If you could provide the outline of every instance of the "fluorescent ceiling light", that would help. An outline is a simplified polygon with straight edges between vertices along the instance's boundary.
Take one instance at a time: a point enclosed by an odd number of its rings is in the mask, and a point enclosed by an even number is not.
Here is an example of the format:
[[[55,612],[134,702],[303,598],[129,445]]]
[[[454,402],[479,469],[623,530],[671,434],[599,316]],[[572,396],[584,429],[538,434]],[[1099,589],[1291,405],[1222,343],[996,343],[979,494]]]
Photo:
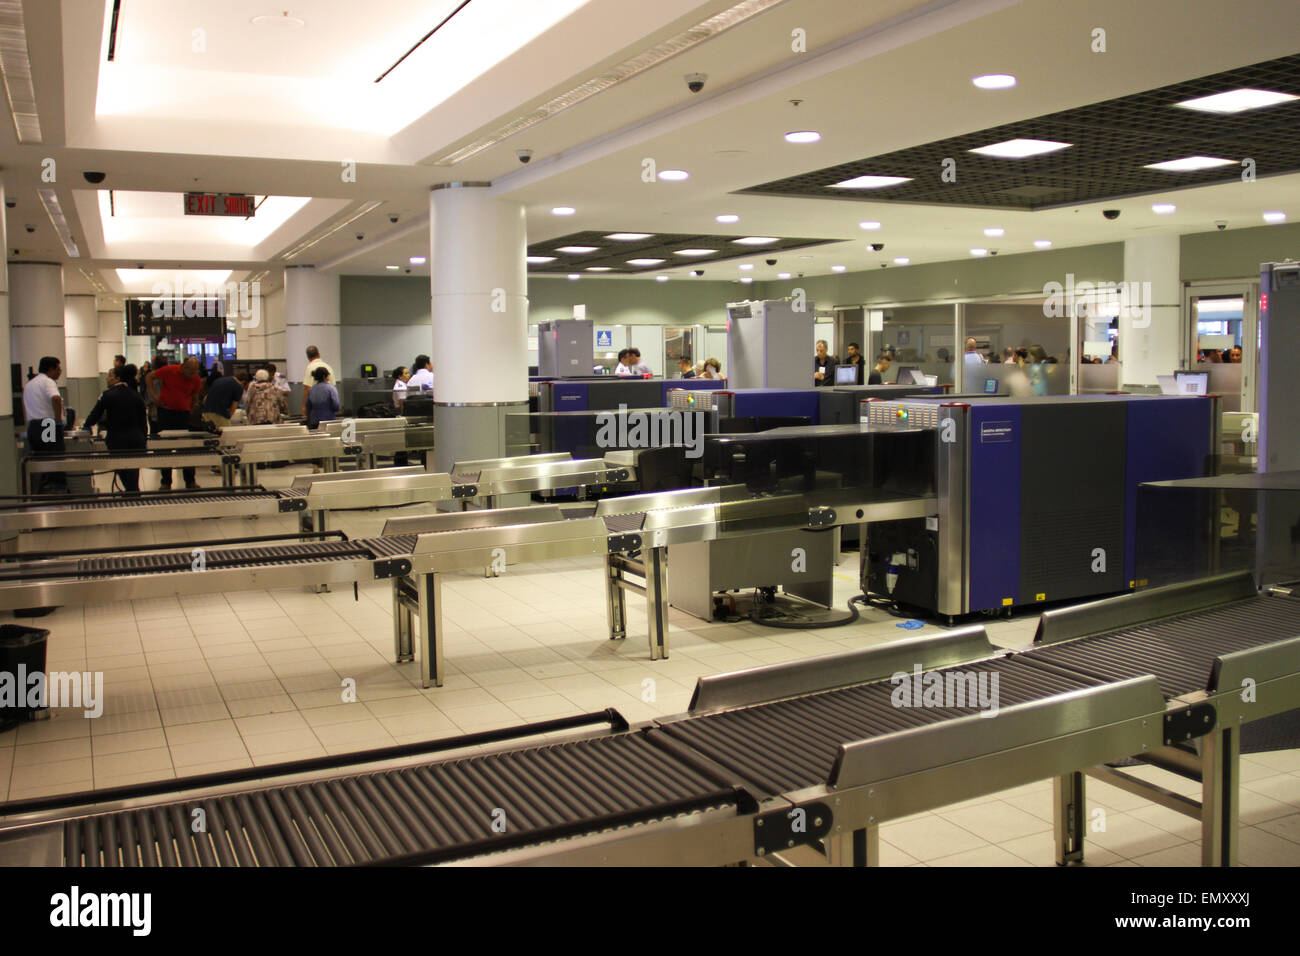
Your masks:
[[[669,280],[669,277],[665,275],[656,276],[656,281],[661,282],[665,282]]]
[[[1268,211],[1263,213],[1263,218],[1265,222],[1272,224],[1285,222],[1287,218],[1287,214],[1283,211]]]
[[[578,280],[581,278],[579,274],[568,274],[567,278],[570,280]]]
[[[727,224],[734,223],[739,221],[740,217],[734,214],[723,214],[715,216],[715,222]]]
[[[1158,215],[1165,215],[1174,213],[1176,210],[1176,205],[1169,203],[1154,203],[1151,207],[1153,212]]]
[[[1045,249],[1052,246],[1052,241],[1045,239],[1036,239],[1033,244],[1037,249]]]
[[[744,263],[746,264],[741,264],[737,267],[741,270],[750,270],[754,269],[754,265],[750,263]]]
[[[607,239],[617,241],[635,241],[650,238],[653,234],[633,233],[615,233],[604,236]]]
[[[818,142],[821,138],[821,133],[814,131],[793,131],[786,133],[784,137],[786,141],[795,144],[805,144]]]
[[[1015,86],[1017,81],[1015,76],[1008,74],[987,74],[973,77],[971,82],[978,88],[986,90],[998,90],[1011,88]]]
[[[787,272],[778,273],[778,279],[787,280],[791,278],[791,274]]]
[[[899,177],[868,175],[864,175],[833,184],[830,188],[859,189],[868,189],[881,188],[906,182],[911,181],[911,177]]]
[[[970,251],[971,255],[977,257],[982,257],[988,255],[988,250],[984,248],[972,248]]]
[[[910,258],[906,257],[897,257],[892,261],[898,265],[906,265],[910,263]]]
[[[412,265],[424,265],[427,261],[426,257],[420,256],[411,256],[408,262]]]
[[[605,267],[595,266],[593,267],[588,267],[586,271],[600,272],[611,271],[611,267]]]
[[[750,284],[754,281],[752,277],[745,276],[747,277],[742,277],[738,280],[743,284]]]
[[[778,237],[745,237],[731,241],[735,244],[754,246],[769,244],[778,241]]]
[[[834,265],[831,267],[833,272],[842,272],[846,271],[846,267],[843,265]]]
[[[860,228],[864,230],[879,230],[882,224],[878,221],[863,221],[859,223]]]
[[[564,247],[559,247],[554,251],[571,254],[585,254],[596,251],[601,247],[589,246],[566,246]]]
[[[674,169],[659,171],[658,176],[659,180],[674,181],[682,181],[688,179],[690,174],[687,171]]]
[[[21,0],[3,0],[0,4],[0,70],[14,123],[18,144],[39,144],[43,142],[33,82],[28,43]]]
[[[1193,304],[1198,313],[1202,311],[1210,313],[1235,312],[1241,312],[1244,307],[1244,300],[1238,296],[1237,298],[1205,298],[1197,299]]]
[[[555,261],[556,257],[552,256],[527,256],[526,259],[527,263],[538,264]]]
[[[385,268],[388,270],[395,271],[400,270],[401,267],[398,265],[387,265]]]
[[[1054,141],[1018,138],[970,150],[968,152],[1000,158],[1025,158],[1052,152],[1072,146],[1073,144]]]
[[[558,216],[567,216],[574,215],[576,211],[575,207],[561,206],[551,208],[551,214]]]
[[[69,257],[77,258],[80,254],[78,247],[73,238],[61,206],[56,190],[48,187],[38,189],[37,193],[57,234]]]
[[[989,227],[982,230],[985,236],[993,238],[999,238],[1005,235],[1005,229],[1001,227]]]
[[[664,259],[660,258],[637,258],[639,259],[627,260],[627,263],[635,266],[650,266],[659,264],[665,261]]]
[[[1192,156],[1179,159],[1146,165],[1144,168],[1155,169],[1166,171],[1194,171],[1222,166],[1235,164],[1235,160],[1201,156]]]
[[[675,255],[688,256],[692,257],[697,256],[701,256],[713,254],[718,251],[714,249],[685,249],[673,251]]]
[[[1244,88],[1184,101],[1174,104],[1178,107],[1223,114],[1237,113],[1269,106],[1297,99],[1296,95],[1279,92]]]
[[[184,295],[206,296],[222,294],[224,284],[232,274],[232,270],[187,270],[119,268],[114,270],[127,293],[147,293],[155,296],[154,288],[161,287],[175,291],[183,291]]]

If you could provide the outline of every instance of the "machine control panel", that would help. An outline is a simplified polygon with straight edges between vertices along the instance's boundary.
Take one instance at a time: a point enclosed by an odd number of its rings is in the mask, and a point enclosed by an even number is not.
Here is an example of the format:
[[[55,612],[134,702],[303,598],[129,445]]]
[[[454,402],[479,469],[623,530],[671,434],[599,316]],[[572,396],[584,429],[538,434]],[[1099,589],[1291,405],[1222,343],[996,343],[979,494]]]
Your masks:
[[[939,405],[889,401],[863,401],[860,406],[860,423],[880,427],[909,428],[939,428]]]

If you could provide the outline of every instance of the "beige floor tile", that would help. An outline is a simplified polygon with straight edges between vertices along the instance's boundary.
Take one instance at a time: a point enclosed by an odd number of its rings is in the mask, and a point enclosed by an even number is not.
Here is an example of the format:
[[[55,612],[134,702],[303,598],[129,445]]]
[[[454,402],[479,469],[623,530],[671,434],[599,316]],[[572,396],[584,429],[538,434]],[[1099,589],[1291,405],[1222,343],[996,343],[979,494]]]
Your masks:
[[[939,816],[966,829],[990,843],[995,844],[1033,834],[1051,832],[1051,825],[1040,818],[1001,801],[996,801],[957,809],[942,809],[937,812]]]
[[[1004,849],[1036,866],[1047,867],[1056,865],[1055,856],[1056,849],[1054,835],[1050,833],[1032,835],[998,844]],[[1120,861],[1122,857],[1094,843],[1085,834],[1084,849],[1084,866],[1106,866]]]
[[[248,753],[242,740],[238,737],[203,740],[205,741],[170,746],[172,761],[179,775],[193,775],[199,772],[195,768],[200,766],[248,759]]]
[[[1032,865],[1027,861],[998,846],[992,845],[985,846],[944,857],[928,860],[927,865],[933,867],[1027,867]]]
[[[96,782],[105,778],[120,777],[133,774],[156,773],[163,771],[171,772],[173,768],[170,750],[165,746],[142,750],[135,750],[93,757],[93,771]]]
[[[1173,847],[1185,841],[1180,837],[1145,821],[1125,813],[1111,812],[1104,817],[1104,830],[1090,830],[1088,837],[1090,841],[1127,859]],[[1095,819],[1090,814],[1090,822]]]
[[[166,747],[168,742],[164,731],[159,728],[152,728],[118,733],[92,736],[91,740],[93,757],[98,758],[114,754]]]
[[[920,818],[884,824],[880,828],[880,838],[916,859],[927,863],[938,858],[980,848],[985,845],[985,841],[957,825],[934,815],[926,815]]]

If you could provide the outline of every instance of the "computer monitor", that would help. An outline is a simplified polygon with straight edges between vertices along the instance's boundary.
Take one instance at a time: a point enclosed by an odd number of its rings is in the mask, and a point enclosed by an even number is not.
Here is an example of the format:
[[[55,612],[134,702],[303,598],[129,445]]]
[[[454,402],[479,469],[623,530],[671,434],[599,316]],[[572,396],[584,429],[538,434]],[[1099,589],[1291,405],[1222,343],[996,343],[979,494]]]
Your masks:
[[[901,366],[898,371],[895,384],[902,385],[920,384],[915,377],[918,368],[911,366]]]
[[[835,373],[835,385],[857,385],[857,366],[849,364],[837,366]]]
[[[1209,372],[1176,372],[1175,377],[1178,387],[1179,394],[1186,395],[1207,395]]]
[[[990,377],[985,379],[984,388],[984,394],[996,394],[999,386],[999,380],[995,377]]]
[[[377,378],[378,374],[377,366],[373,364],[367,363],[361,365],[360,372],[360,377],[363,379],[373,379]]]

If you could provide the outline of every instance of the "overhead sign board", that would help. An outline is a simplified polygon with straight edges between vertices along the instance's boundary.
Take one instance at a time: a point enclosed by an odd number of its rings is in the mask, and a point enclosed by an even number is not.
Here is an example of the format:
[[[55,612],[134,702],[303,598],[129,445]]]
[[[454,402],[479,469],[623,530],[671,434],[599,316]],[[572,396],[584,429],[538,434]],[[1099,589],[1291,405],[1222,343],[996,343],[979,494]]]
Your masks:
[[[207,193],[188,192],[184,194],[184,215],[231,216],[246,218],[252,218],[256,212],[255,197],[241,194]]]
[[[128,335],[138,335],[165,338],[173,342],[205,342],[224,343],[226,339],[226,301],[221,298],[178,298],[160,297],[145,299],[127,299],[125,305]]]

